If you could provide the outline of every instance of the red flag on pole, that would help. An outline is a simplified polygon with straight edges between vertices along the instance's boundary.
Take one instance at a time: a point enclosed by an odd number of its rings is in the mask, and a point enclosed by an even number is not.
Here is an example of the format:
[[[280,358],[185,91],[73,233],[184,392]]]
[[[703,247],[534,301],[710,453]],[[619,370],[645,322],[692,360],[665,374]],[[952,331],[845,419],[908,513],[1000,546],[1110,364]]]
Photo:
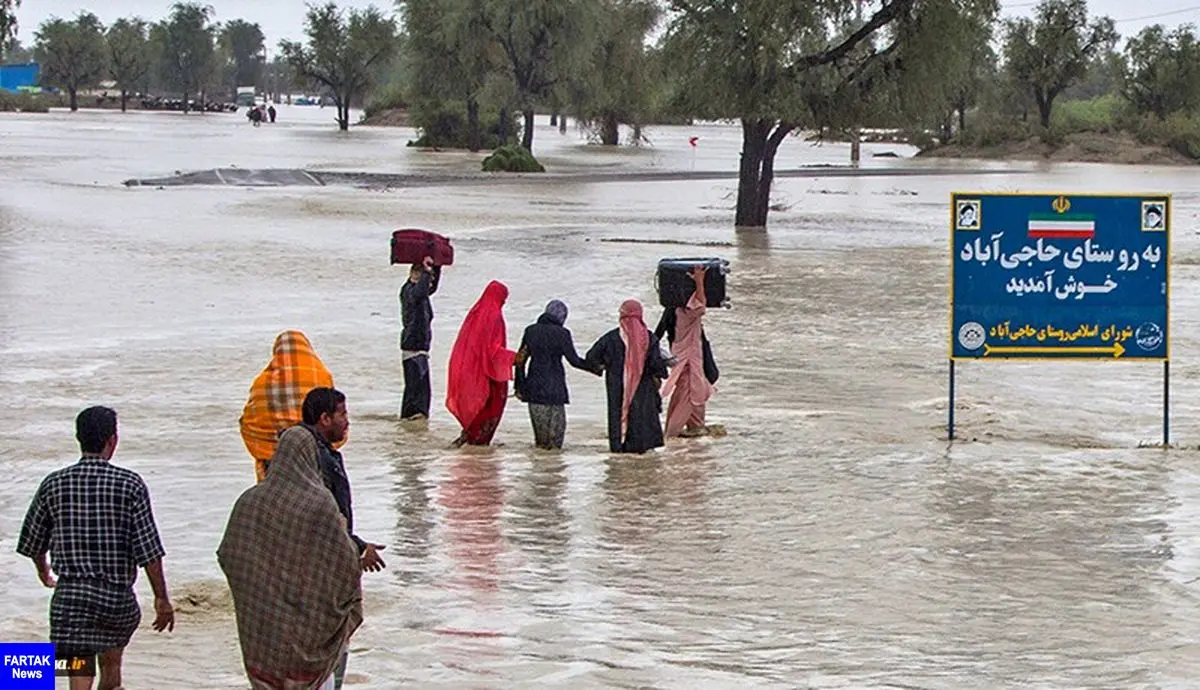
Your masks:
[[[688,142],[691,147],[696,148],[699,137],[693,136],[689,138]]]

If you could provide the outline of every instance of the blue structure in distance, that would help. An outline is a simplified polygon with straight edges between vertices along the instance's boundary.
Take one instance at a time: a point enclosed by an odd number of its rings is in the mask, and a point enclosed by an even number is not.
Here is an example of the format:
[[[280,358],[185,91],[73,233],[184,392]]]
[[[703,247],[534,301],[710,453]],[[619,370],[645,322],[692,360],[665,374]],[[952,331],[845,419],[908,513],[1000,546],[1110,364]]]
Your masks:
[[[40,67],[38,63],[28,63],[26,64],[16,64],[0,65],[0,91],[15,92],[36,87],[38,83]]]
[[[1169,275],[1171,200],[1168,194],[1103,196],[1095,195],[1034,195],[955,193],[951,198],[950,359],[1122,359],[1167,361],[1169,357]]]

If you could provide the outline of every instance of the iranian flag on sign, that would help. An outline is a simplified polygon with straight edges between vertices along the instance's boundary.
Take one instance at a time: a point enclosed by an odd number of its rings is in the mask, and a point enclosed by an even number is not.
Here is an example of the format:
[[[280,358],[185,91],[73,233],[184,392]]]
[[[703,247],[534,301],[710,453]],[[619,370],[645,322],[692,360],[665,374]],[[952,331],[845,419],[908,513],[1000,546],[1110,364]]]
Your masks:
[[[1081,215],[1049,214],[1036,214],[1030,216],[1028,220],[1028,236],[1032,238],[1081,239],[1090,239],[1095,237],[1095,222],[1093,216]]]

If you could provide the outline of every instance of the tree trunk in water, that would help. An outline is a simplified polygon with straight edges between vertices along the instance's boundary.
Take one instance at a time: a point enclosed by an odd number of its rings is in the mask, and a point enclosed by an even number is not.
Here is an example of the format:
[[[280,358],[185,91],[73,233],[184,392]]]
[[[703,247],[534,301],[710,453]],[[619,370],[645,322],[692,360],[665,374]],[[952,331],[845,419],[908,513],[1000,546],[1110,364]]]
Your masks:
[[[467,112],[467,147],[470,152],[478,152],[482,147],[482,138],[481,127],[479,117],[479,107],[478,102],[474,99],[468,99],[466,104]]]
[[[567,130],[567,115],[562,115],[559,121],[558,125],[560,134],[565,134]]]
[[[552,112],[550,116],[550,126],[558,126],[559,116],[558,112]]]
[[[601,139],[603,145],[612,146],[617,146],[619,143],[619,123],[615,113],[605,113],[603,117],[601,128]]]
[[[183,94],[182,108],[182,112],[186,115],[189,111],[190,93],[185,90]]]
[[[534,135],[534,118],[535,114],[533,109],[526,109],[524,112],[524,125],[522,135],[522,146],[528,151],[532,152],[532,147]]]
[[[69,88],[69,101],[70,111],[74,112],[78,110],[77,89],[73,88]]]
[[[770,194],[774,173],[774,157],[783,140],[796,126],[791,123],[777,123],[772,120],[744,119],[742,123],[743,131],[743,146],[741,157],[735,226],[739,228],[758,228],[765,229],[770,205]]]
[[[760,215],[757,211],[762,177],[762,164],[771,122],[763,120],[744,120],[742,121],[743,137],[743,146],[740,158],[739,180],[735,221],[735,227],[766,227],[766,213]]]
[[[121,112],[123,113],[127,112],[127,104],[129,93],[123,90],[121,93]]]
[[[499,115],[500,120],[498,130],[499,128],[500,146],[508,145],[511,134],[510,132],[511,120],[509,112],[507,108],[501,108]]]
[[[335,104],[337,108],[337,120],[340,131],[348,131],[349,127],[350,95],[336,99]]]

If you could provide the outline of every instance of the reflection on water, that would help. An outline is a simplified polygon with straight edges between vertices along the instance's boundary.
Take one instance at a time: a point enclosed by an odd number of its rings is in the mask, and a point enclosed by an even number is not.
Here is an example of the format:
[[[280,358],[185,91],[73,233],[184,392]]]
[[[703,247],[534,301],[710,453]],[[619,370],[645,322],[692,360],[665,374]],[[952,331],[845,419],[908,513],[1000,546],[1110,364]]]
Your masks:
[[[1173,433],[1187,447],[1166,453],[1135,446],[1159,435],[1160,370],[1134,364],[966,363],[958,369],[958,424],[967,443],[946,444],[947,202],[964,180],[951,177],[779,179],[769,233],[732,230],[732,186],[726,181],[568,183],[401,189],[125,189],[120,180],[229,166],[410,173],[474,171],[481,155],[413,151],[410,131],[358,129],[341,136],[317,113],[285,108],[276,127],[246,127],[242,118],[99,113],[0,116],[6,148],[0,179],[0,399],[4,400],[0,546],[11,552],[28,501],[42,475],[75,457],[72,419],[85,404],[111,403],[122,417],[120,462],[147,478],[166,548],[168,578],[183,613],[174,634],[140,631],[126,655],[129,687],[244,688],[234,622],[213,553],[233,502],[254,478],[237,430],[240,405],[276,333],[288,327],[304,330],[350,400],[354,429],[345,449],[359,535],[386,545],[387,571],[364,576],[365,622],[352,644],[352,687],[652,687],[1189,688],[1200,674],[1200,512],[1195,446],[1200,435],[1198,292],[1200,180],[1180,169],[1019,165],[1030,174],[969,178],[983,191],[1126,191],[1126,184],[1174,193]],[[571,305],[570,327],[580,348],[615,326],[618,303],[634,296],[656,315],[653,266],[670,255],[716,255],[731,259],[731,310],[711,310],[704,323],[723,374],[708,413],[730,436],[676,442],[640,458],[607,453],[603,380],[570,370],[567,445],[558,455],[534,451],[525,407],[511,399],[493,449],[450,450],[459,429],[442,407],[448,352],[465,312],[491,278],[511,287],[505,313],[512,339],[555,297]],[[427,429],[399,426],[398,293],[404,270],[387,265],[387,236],[400,226],[439,228],[454,237],[457,259],[434,298],[433,415]],[[691,170],[736,169],[737,127],[658,127],[643,150],[604,150],[540,125],[534,148],[555,170]],[[45,639],[48,597],[22,558],[0,559],[0,577],[11,583],[0,603],[0,625],[8,639]],[[779,169],[846,161],[847,148],[787,143]]]
[[[431,496],[436,486],[428,477],[430,466],[436,462],[436,456],[414,457],[409,454],[403,442],[407,435],[403,433],[398,434],[393,453],[388,459],[393,468],[396,523],[396,544],[387,548],[395,555],[405,559],[405,570],[400,571],[409,582],[415,579],[417,573],[406,569],[408,561],[415,561],[419,573],[419,562],[428,557],[433,546],[432,539],[437,519]]]
[[[560,583],[567,579],[566,564],[571,542],[570,515],[564,506],[568,488],[567,466],[562,454],[532,450],[527,469],[522,471],[507,502],[511,517],[509,521],[512,542],[520,549],[525,561],[522,570],[539,582]]]
[[[449,551],[460,570],[456,581],[478,591],[492,592],[498,589],[498,560],[503,550],[499,518],[505,502],[504,490],[500,484],[499,465],[492,458],[471,454],[464,454],[452,460],[448,478],[439,486],[440,502],[444,509],[444,518]]]

